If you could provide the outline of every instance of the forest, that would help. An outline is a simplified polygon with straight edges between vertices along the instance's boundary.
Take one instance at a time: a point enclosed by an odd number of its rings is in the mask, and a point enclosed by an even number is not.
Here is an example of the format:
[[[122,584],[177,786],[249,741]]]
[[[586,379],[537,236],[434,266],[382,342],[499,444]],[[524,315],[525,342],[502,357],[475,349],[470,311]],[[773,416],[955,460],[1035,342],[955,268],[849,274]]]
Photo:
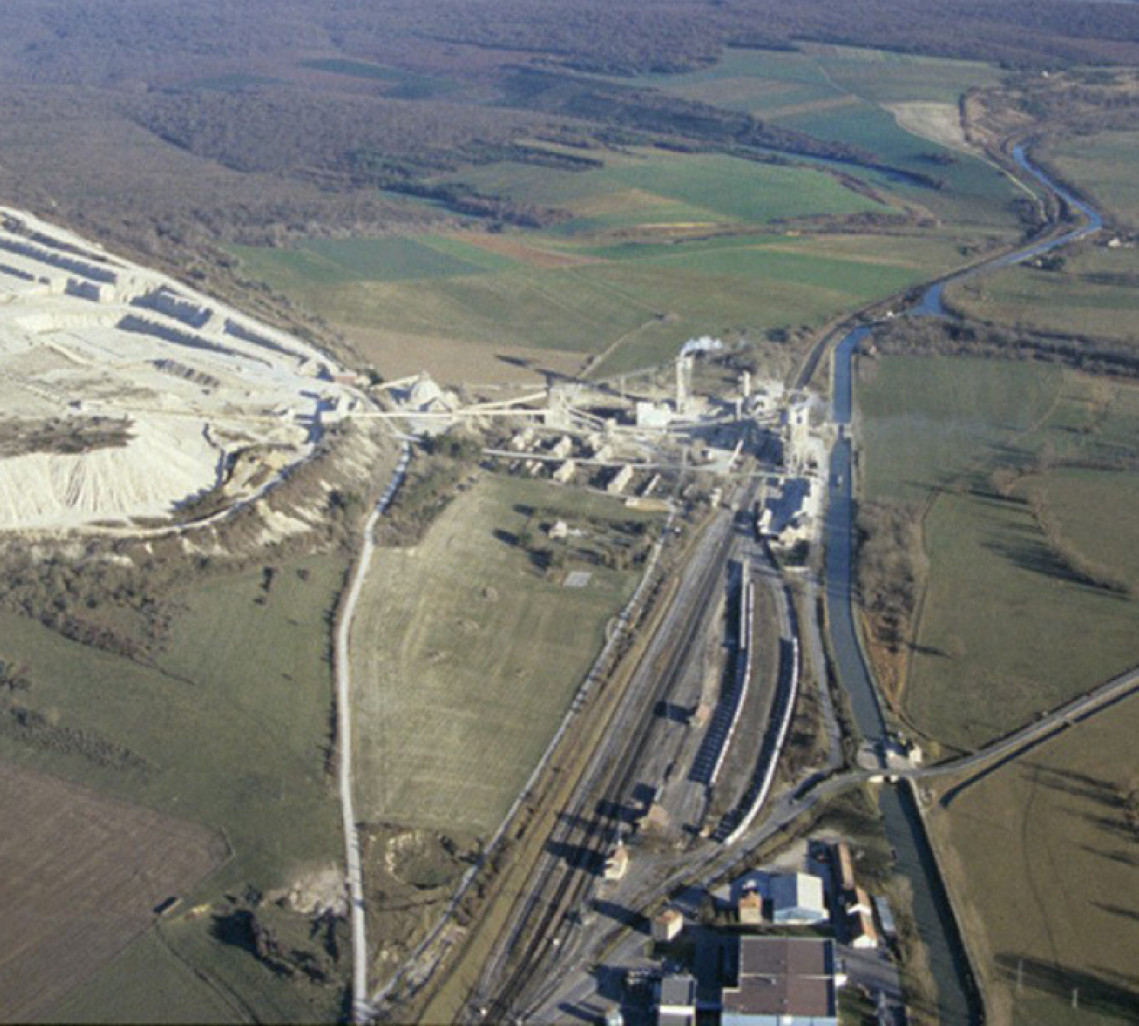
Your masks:
[[[592,153],[630,145],[716,151],[763,160],[823,156],[865,165],[876,162],[868,152],[663,92],[645,75],[708,66],[729,47],[790,48],[808,40],[998,61],[1006,70],[1139,62],[1139,8],[1058,0],[990,5],[968,0],[856,0],[840,4],[811,0],[791,5],[768,0],[564,0],[389,0],[252,0],[239,4],[205,0],[189,5],[168,0],[11,0],[0,6],[0,191],[9,202],[65,221],[122,249],[225,291],[228,263],[219,244],[262,244],[309,236],[432,230],[460,223],[533,226],[556,223],[565,213],[457,187],[439,176],[503,159],[590,167]],[[941,168],[930,166],[921,183],[937,189]]]

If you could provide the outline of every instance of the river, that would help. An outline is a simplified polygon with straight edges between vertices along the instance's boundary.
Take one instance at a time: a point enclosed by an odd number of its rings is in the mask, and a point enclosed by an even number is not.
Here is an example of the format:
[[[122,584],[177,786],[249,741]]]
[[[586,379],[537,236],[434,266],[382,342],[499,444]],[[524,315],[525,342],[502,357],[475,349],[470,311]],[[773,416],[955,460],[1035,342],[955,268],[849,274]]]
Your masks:
[[[867,741],[880,744],[886,733],[878,691],[864,659],[855,626],[852,587],[854,508],[852,449],[849,433],[853,407],[852,356],[861,342],[872,333],[872,327],[860,326],[850,331],[835,348],[832,378],[832,419],[845,427],[831,454],[829,501],[825,525],[826,543],[825,570],[827,604],[827,628],[840,680],[848,693],[857,726]],[[913,886],[913,910],[919,935],[929,951],[931,969],[938,987],[937,1012],[943,1026],[971,1026],[984,1020],[983,1005],[958,926],[911,788],[905,784],[881,789],[879,800],[886,835],[897,857],[897,869]],[[943,294],[945,284],[1023,262],[1100,230],[1104,222],[1098,212],[1053,181],[1027,157],[1022,146],[1015,147],[1014,157],[1019,166],[1083,217],[1086,223],[1058,236],[1026,246],[930,286],[909,313],[913,315],[944,315]]]

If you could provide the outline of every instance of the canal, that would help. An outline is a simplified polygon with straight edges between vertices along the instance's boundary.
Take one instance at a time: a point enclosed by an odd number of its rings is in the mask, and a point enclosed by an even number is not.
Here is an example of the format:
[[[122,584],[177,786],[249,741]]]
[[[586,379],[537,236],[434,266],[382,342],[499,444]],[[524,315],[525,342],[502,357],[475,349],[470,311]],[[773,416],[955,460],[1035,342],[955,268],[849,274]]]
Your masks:
[[[853,480],[855,455],[850,438],[853,407],[853,356],[860,343],[872,333],[873,327],[859,326],[848,333],[834,350],[832,379],[832,418],[843,430],[831,453],[828,507],[825,528],[826,545],[825,568],[828,634],[839,677],[848,694],[857,725],[866,741],[877,744],[885,740],[886,730],[877,686],[866,663],[856,630],[853,589],[855,501]],[[906,784],[882,788],[878,799],[885,831],[897,859],[897,871],[912,883],[914,917],[918,932],[929,953],[930,967],[937,985],[937,1011],[942,1026],[972,1026],[984,1020],[984,1008],[959,928],[911,787]],[[930,286],[910,314],[944,316],[943,295],[945,284],[1026,261],[1099,230],[1104,223],[1098,212],[1053,181],[1029,159],[1020,145],[1013,150],[1016,163],[1085,220],[1080,227],[1005,255]]]

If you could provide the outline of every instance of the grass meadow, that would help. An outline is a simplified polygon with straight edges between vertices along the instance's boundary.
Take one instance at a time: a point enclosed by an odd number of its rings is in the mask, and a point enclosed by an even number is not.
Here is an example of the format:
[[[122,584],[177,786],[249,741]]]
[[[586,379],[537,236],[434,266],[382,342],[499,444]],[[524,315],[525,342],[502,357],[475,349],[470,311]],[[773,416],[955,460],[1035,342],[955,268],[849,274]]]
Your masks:
[[[186,899],[187,905],[254,887],[264,891],[287,884],[298,871],[338,860],[342,853],[338,804],[325,768],[331,694],[331,668],[327,658],[328,620],[346,568],[343,558],[322,555],[279,566],[267,591],[262,571],[209,579],[170,597],[174,613],[168,647],[152,667],[89,649],[14,614],[0,614],[4,640],[0,652],[6,661],[25,666],[32,683],[25,701],[53,724],[131,751],[142,763],[125,769],[108,767],[61,746],[31,745],[0,731],[0,755],[7,760],[85,784],[111,796],[160,810],[221,832],[235,855]],[[171,946],[223,989],[241,992],[257,1015],[270,1020],[327,1018],[338,1013],[339,989],[288,985],[246,956],[238,957],[210,937],[210,916],[168,927]],[[160,1022],[175,1013],[161,1000],[162,989],[132,969],[139,958],[161,964],[170,988],[185,976],[168,957],[133,952],[133,948],[73,993],[66,1008],[95,1018],[118,1019],[120,1009]],[[208,1009],[218,1000],[213,988],[202,986],[198,998],[190,985],[182,1006]]]
[[[888,357],[863,363],[858,390],[863,442],[862,494],[868,499],[906,502],[924,509],[924,545],[929,561],[928,581],[903,698],[905,716],[925,735],[957,748],[974,748],[1139,662],[1139,566],[1129,557],[1114,559],[1112,550],[1127,551],[1139,544],[1139,527],[1133,515],[1137,476],[1124,467],[1139,454],[1139,391],[1133,385],[1086,378],[1073,372],[1034,364],[930,357]],[[1090,564],[1109,566],[1131,591],[1125,594],[1088,581],[1070,565],[1072,552]],[[1043,495],[1067,553],[1059,552],[1033,512],[1032,494]],[[1024,475],[1003,495],[992,485],[992,473],[1002,468]]]
[[[1046,143],[1040,153],[1066,180],[1091,197],[1109,219],[1128,229],[1139,228],[1139,182],[1131,171],[1139,157],[1139,131],[1105,131]]]
[[[972,958],[986,984],[989,1019],[1021,1026],[1084,1026],[1135,1021],[1137,1009],[1135,965],[1139,964],[1139,864],[1134,855],[1136,834],[1126,815],[1127,796],[1136,794],[1134,738],[1139,726],[1139,702],[1133,697],[1095,719],[1079,725],[964,789],[947,807],[933,812],[929,820],[946,874],[970,938]]]
[[[572,562],[556,573],[542,573],[515,539],[526,531],[540,540],[543,525],[559,518],[596,535],[606,522],[652,519],[625,508],[619,501],[544,483],[490,476],[483,478],[445,510],[416,549],[379,549],[356,622],[354,674],[358,702],[357,739],[360,817],[376,822],[486,834],[494,831],[544,750],[605,639],[606,624],[630,597],[638,574]],[[593,574],[585,588],[563,587],[564,572],[582,568]]]
[[[950,304],[966,316],[1000,324],[1139,345],[1139,250],[1094,248],[1067,257],[1061,270],[1045,270],[1029,266],[1010,267],[979,279],[955,283],[947,291]]]

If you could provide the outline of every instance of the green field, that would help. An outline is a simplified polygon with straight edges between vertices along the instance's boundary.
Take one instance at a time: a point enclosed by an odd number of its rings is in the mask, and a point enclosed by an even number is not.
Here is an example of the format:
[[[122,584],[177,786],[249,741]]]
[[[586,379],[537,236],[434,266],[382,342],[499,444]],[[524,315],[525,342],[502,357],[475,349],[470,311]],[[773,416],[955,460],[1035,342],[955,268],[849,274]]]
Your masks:
[[[235,856],[185,901],[215,901],[223,892],[242,893],[248,885],[264,891],[287,884],[299,870],[340,860],[342,843],[334,789],[324,770],[331,696],[327,617],[338,594],[346,565],[341,557],[312,557],[278,567],[267,592],[262,571],[213,578],[171,596],[173,617],[168,647],[152,668],[76,644],[22,617],[3,613],[2,658],[27,667],[32,684],[24,701],[58,728],[84,732],[89,739],[130,749],[146,766],[124,769],[107,766],[68,746],[30,743],[0,731],[0,757],[83,783],[102,792],[202,823],[224,833]],[[307,1019],[334,1016],[340,995],[338,987],[289,986],[246,956],[238,957],[209,937],[210,916],[171,927],[170,940],[198,971],[237,988],[268,1019]],[[134,972],[139,959],[160,959],[156,953],[136,953],[134,948],[74,993],[67,1009],[84,1008],[87,1018],[116,1019],[121,1008],[143,1019],[163,1020],[178,1007],[207,1010],[216,999],[211,990],[194,997],[191,985],[182,1006],[167,1006],[147,975]],[[185,975],[168,964],[163,977],[177,981]]]
[[[1040,154],[1067,180],[1093,199],[1109,219],[1131,229],[1139,228],[1139,183],[1132,171],[1139,156],[1139,132],[1131,131],[1102,132],[1046,143]]]
[[[875,185],[928,208],[944,219],[981,224],[1006,231],[1014,226],[1006,205],[1018,194],[1008,180],[991,165],[901,129],[887,104],[934,103],[955,106],[966,89],[995,84],[1001,76],[995,67],[978,62],[937,59],[847,47],[808,45],[793,53],[730,50],[716,66],[684,75],[652,77],[655,86],[693,100],[745,111],[816,137],[854,145],[902,171],[933,176],[946,182],[943,191],[911,187],[870,173],[856,172]]]
[[[649,226],[760,224],[809,215],[828,214],[840,215],[884,209],[883,205],[844,187],[836,178],[821,171],[761,164],[717,154],[665,154],[642,152],[635,155],[612,155],[602,169],[572,172],[512,163],[492,164],[463,174],[460,179],[485,193],[504,196],[523,203],[567,209],[576,216],[556,230],[561,234],[575,235]]]
[[[1132,514],[1137,479],[1133,471],[1100,469],[1139,457],[1139,389],[1040,365],[946,358],[886,357],[863,366],[858,391],[864,442],[862,489],[867,499],[904,501],[925,509],[924,543],[929,562],[928,584],[904,695],[904,713],[924,735],[960,748],[974,748],[1139,662],[1139,576],[1134,559],[1114,560],[1105,545],[1127,551],[1139,544],[1139,525]],[[1106,565],[1133,590],[1129,596],[1089,582],[1073,569],[1072,553],[1091,564]],[[1067,550],[1064,556],[1044,533],[1029,501],[1034,490],[1044,493]],[[992,485],[992,472],[1002,468],[1031,470],[1003,496]]]
[[[527,530],[541,543],[543,525],[559,518],[588,531],[587,545],[601,536],[606,521],[646,521],[646,515],[627,510],[619,501],[538,482],[488,476],[454,502],[432,526],[424,541],[414,550],[379,549],[356,622],[354,672],[358,697],[357,742],[361,817],[370,821],[488,834],[495,829],[524,784],[604,641],[606,624],[632,593],[636,571],[619,572],[572,559],[558,572],[541,572],[515,538]],[[564,587],[564,574],[577,568],[593,574],[584,588]]]
[[[420,74],[402,69],[374,63],[337,57],[309,60],[301,63],[303,68],[372,81],[391,85],[387,95],[397,98],[411,100],[437,97],[456,91],[458,83],[444,77]]]
[[[572,251],[588,261],[565,266],[538,266],[446,276],[433,272],[415,280],[392,280],[401,272],[377,271],[373,280],[333,280],[323,271],[304,279],[309,257],[292,251],[260,251],[244,256],[248,273],[265,278],[331,322],[358,330],[353,340],[367,352],[370,342],[382,369],[382,354],[395,346],[406,361],[418,341],[447,344],[444,357],[424,356],[424,365],[447,380],[455,380],[455,351],[483,353],[488,361],[502,348],[519,347],[583,354],[602,352],[620,342],[598,373],[615,373],[661,362],[693,335],[755,333],[783,325],[820,325],[839,313],[939,274],[960,259],[957,241],[912,237],[788,237],[764,235],[664,244],[590,246]],[[555,257],[566,250],[548,249]]]
[[[1125,811],[1126,796],[1137,789],[1133,740],[1139,727],[1139,703],[1133,698],[1033,751],[962,791],[947,809],[931,813],[930,822],[946,874],[969,935],[971,955],[986,984],[989,1020],[1023,1026],[1094,1026],[1135,1021],[1139,1010],[1139,905],[1139,861],[1135,860],[1136,831]]]
[[[949,288],[947,300],[964,315],[1000,324],[1020,326],[1037,331],[1061,333],[1135,344],[1139,342],[1139,252],[1133,249],[1095,248],[1067,257],[1061,270],[1044,270],[1029,266],[1008,268],[974,281],[959,282]]]
[[[863,456],[860,492],[871,501],[921,502],[977,465],[981,467],[1049,413],[1061,385],[1061,370],[1013,362],[917,357],[889,357],[875,360],[860,360],[856,402],[862,419]]]
[[[421,236],[415,237],[354,238],[341,240],[311,239],[286,248],[233,247],[249,274],[263,279],[276,288],[287,290],[308,285],[324,287],[358,282],[420,280],[501,272],[517,266],[516,262],[447,236]]]
[[[994,84],[1000,77],[995,67],[979,62],[924,57],[858,48],[806,44],[794,52],[730,49],[714,67],[684,74],[650,76],[650,80],[659,88],[697,100],[763,115],[771,109],[852,94],[879,103],[913,101],[954,103],[967,88]]]
[[[720,64],[685,76],[647,76],[645,85],[735,109],[747,109],[823,138],[854,144],[904,171],[935,176],[945,184],[938,190],[883,172],[803,160],[789,167],[715,153],[684,153],[642,148],[589,151],[605,166],[579,171],[506,160],[462,169],[433,181],[464,186],[537,210],[561,210],[569,217],[542,230],[509,231],[477,239],[459,234],[359,240],[310,240],[279,249],[235,248],[247,276],[264,281],[345,332],[362,355],[379,368],[403,375],[423,368],[448,381],[480,381],[501,368],[499,358],[539,361],[551,350],[564,355],[556,371],[582,366],[590,355],[605,354],[593,373],[617,373],[662,362],[692,335],[761,336],[772,327],[817,328],[836,316],[959,266],[977,246],[1010,240],[1018,229],[1009,207],[1017,189],[990,165],[904,131],[881,103],[912,101],[952,103],[967,86],[994,81],[994,70],[968,62],[938,61],[833,47],[810,47],[796,54],[729,50]],[[888,235],[834,229],[853,215],[897,217],[904,211],[924,219]],[[538,149],[575,152],[537,141]]]
[[[244,1011],[243,1004],[202,982],[189,965],[179,959],[163,941],[155,929],[132,945],[108,968],[80,987],[54,1009],[47,1022],[70,1023],[101,1023],[112,1017],[120,1022],[187,1023],[221,1023],[239,1020]],[[146,986],[139,986],[136,981],[144,981]]]

